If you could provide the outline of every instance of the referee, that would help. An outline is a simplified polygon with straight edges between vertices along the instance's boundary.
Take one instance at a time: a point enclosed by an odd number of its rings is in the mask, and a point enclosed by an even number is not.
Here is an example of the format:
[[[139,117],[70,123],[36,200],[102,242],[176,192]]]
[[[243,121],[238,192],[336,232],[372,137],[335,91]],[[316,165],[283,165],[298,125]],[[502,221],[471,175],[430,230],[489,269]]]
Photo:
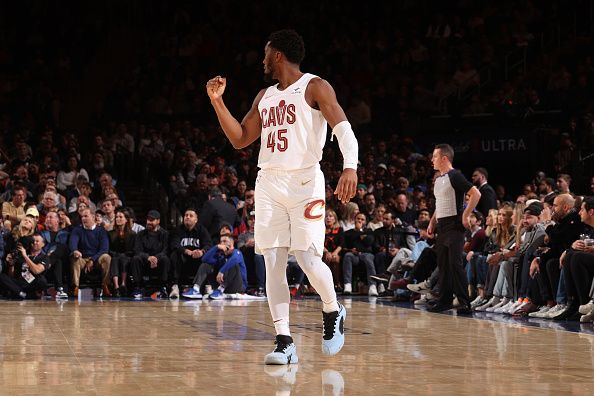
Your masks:
[[[452,309],[454,294],[458,299],[460,306],[458,310],[458,314],[470,314],[470,300],[467,288],[468,284],[466,274],[463,267],[463,249],[465,228],[469,228],[468,218],[476,206],[481,196],[479,190],[468,181],[459,170],[454,169],[452,165],[454,154],[453,148],[447,144],[437,144],[433,152],[432,157],[433,168],[440,173],[434,183],[434,193],[436,200],[436,207],[427,231],[430,237],[437,231],[436,247],[437,259],[439,270],[439,288],[440,296],[436,304],[427,310],[431,312],[440,312]],[[465,193],[469,198],[466,208],[464,208]]]

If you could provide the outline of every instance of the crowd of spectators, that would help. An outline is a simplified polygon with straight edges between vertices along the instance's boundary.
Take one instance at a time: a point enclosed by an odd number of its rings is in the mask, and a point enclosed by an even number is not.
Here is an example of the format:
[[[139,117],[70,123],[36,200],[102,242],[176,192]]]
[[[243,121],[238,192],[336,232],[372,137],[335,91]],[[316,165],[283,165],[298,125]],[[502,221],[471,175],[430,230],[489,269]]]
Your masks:
[[[154,291],[162,298],[238,295],[247,291],[256,296],[265,295],[264,260],[253,251],[254,189],[258,143],[236,152],[217,128],[202,85],[211,75],[228,72],[230,79],[226,100],[237,115],[246,111],[260,86],[262,47],[271,27],[258,21],[276,12],[281,5],[247,7],[245,24],[221,35],[215,27],[229,24],[231,2],[218,3],[174,7],[164,4],[140,18],[148,25],[159,20],[161,28],[148,31],[138,49],[138,63],[123,71],[104,101],[102,116],[83,134],[62,130],[60,98],[69,82],[55,78],[83,68],[97,39],[87,34],[85,51],[75,48],[70,53],[54,50],[39,38],[47,39],[47,25],[27,36],[31,47],[15,52],[16,41],[3,43],[0,102],[7,105],[2,114],[0,193],[3,220],[2,293],[17,298],[42,296],[53,285],[59,298],[78,294],[82,284],[96,284],[99,295],[141,297]],[[331,267],[337,291],[409,299],[411,289],[425,292],[419,304],[428,302],[435,293],[435,259],[424,229],[433,211],[433,170],[429,156],[401,126],[407,118],[444,112],[440,104],[455,92],[472,92],[472,103],[459,111],[470,113],[519,109],[571,108],[569,124],[551,170],[539,172],[513,197],[503,183],[485,192],[489,172],[477,167],[471,179],[492,202],[477,211],[468,243],[468,271],[478,307],[499,309],[520,298],[527,314],[542,305],[552,310],[561,285],[574,279],[570,264],[546,277],[549,259],[557,258],[574,244],[577,255],[566,253],[562,261],[583,263],[584,244],[576,242],[584,231],[572,236],[537,268],[527,260],[533,227],[545,233],[545,225],[560,223],[564,216],[555,209],[553,193],[576,202],[564,205],[578,223],[589,224],[587,216],[578,221],[576,212],[591,213],[570,185],[576,147],[592,146],[592,50],[581,52],[565,65],[552,56],[537,63],[550,62],[541,74],[519,75],[499,86],[496,92],[474,90],[481,82],[481,69],[495,65],[504,53],[533,44],[537,32],[547,30],[559,11],[556,1],[537,8],[529,0],[514,8],[509,2],[486,5],[462,2],[457,12],[418,12],[424,1],[389,5],[372,26],[356,6],[323,4],[324,12],[302,12],[309,4],[288,6],[308,45],[306,68],[331,80],[360,140],[357,196],[346,206],[333,196],[342,163],[336,142],[327,144],[321,166],[326,178],[327,236],[323,260]],[[142,225],[127,202],[122,185],[138,177],[137,162],[148,168],[147,176],[159,180],[180,215],[163,224],[158,210],[149,211]],[[288,265],[293,294],[314,292],[297,265]],[[567,296],[555,302],[575,310],[577,301],[584,305],[583,285],[564,287]],[[338,16],[327,27],[320,18],[327,13]],[[477,239],[485,225],[484,239],[491,240],[488,250]],[[586,185],[575,187],[580,194],[590,194]],[[361,21],[356,26],[348,21],[355,13]],[[526,222],[530,215],[538,218],[537,225]],[[543,285],[536,294],[533,282]],[[324,24],[327,35],[317,30]],[[519,291],[512,286],[521,279]]]

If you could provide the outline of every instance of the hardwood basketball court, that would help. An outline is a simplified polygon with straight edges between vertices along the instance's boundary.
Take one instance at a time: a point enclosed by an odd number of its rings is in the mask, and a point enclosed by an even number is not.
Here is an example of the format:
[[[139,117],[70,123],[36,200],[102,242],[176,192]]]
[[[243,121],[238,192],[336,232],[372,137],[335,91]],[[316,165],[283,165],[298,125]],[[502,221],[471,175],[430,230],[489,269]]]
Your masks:
[[[542,320],[520,319],[483,314],[472,317],[458,317],[454,314],[435,314],[374,299],[352,298],[341,300],[348,309],[346,345],[339,355],[329,358],[321,354],[321,303],[314,299],[299,300],[291,304],[291,329],[298,347],[299,365],[265,367],[262,357],[273,349],[274,331],[266,301],[65,301],[0,301],[0,395],[111,395],[115,394],[162,395],[194,394],[199,395],[304,395],[488,394],[566,394],[583,395],[591,393],[594,385],[594,330],[592,325],[566,324]]]

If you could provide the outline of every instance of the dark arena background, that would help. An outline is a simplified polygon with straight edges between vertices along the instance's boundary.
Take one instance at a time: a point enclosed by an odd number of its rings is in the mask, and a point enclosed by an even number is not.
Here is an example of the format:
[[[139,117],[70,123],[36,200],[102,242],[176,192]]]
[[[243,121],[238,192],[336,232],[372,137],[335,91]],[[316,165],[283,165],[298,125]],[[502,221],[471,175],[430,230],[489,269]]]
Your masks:
[[[176,394],[223,395],[513,394],[591,394],[594,368],[594,292],[590,290],[594,269],[594,1],[472,1],[407,0],[391,2],[283,1],[57,1],[25,0],[0,3],[0,201],[2,205],[0,256],[0,395],[57,395]],[[332,85],[359,141],[358,187],[351,204],[340,203],[334,195],[343,166],[337,139],[327,140],[321,165],[326,181],[326,239],[323,259],[331,269],[339,301],[348,309],[345,346],[337,356],[327,357],[320,352],[321,300],[292,256],[286,271],[291,294],[291,330],[300,354],[298,365],[264,366],[263,358],[273,347],[275,331],[266,299],[264,259],[253,250],[253,216],[259,142],[237,151],[224,136],[204,86],[216,74],[228,78],[223,100],[240,122],[265,84],[262,58],[271,31],[293,28],[304,38],[306,54],[300,70],[320,76]],[[440,143],[448,143],[455,149],[454,166],[478,187],[492,186],[494,200],[467,233],[464,260],[474,312],[470,315],[428,312],[431,300],[437,298],[435,259],[413,253],[426,241],[426,223],[434,211],[432,151]],[[189,230],[206,230],[197,249],[210,250],[226,232],[245,259],[247,288],[217,297],[216,271],[192,292],[201,259],[184,257]],[[365,213],[371,266],[354,265],[351,279],[345,276],[344,260],[357,213]],[[87,220],[106,230],[105,248],[90,261],[78,256],[79,233]],[[28,266],[22,254],[37,258],[36,244],[43,245],[44,265]],[[542,230],[538,244],[525,242],[536,227]],[[535,228],[526,225],[526,214],[537,216]]]

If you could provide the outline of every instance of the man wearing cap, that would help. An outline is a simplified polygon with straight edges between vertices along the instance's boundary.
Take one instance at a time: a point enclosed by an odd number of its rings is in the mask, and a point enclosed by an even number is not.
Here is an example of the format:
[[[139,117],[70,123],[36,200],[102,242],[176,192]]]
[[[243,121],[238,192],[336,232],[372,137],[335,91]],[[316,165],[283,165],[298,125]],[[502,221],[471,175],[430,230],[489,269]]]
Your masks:
[[[179,298],[179,288],[180,278],[185,280],[187,275],[196,273],[202,261],[202,257],[207,250],[212,246],[212,241],[207,229],[198,223],[198,214],[196,209],[192,208],[185,209],[183,224],[179,225],[172,233],[170,238],[169,245],[171,254],[170,258],[173,269],[173,283],[169,297],[174,299]]]
[[[160,213],[156,210],[150,210],[147,214],[147,218],[146,229],[138,233],[135,240],[134,251],[134,256],[131,261],[130,272],[135,298],[142,298],[142,293],[140,290],[140,282],[144,274],[150,272],[155,272],[158,274],[160,283],[160,298],[168,298],[167,288],[168,274],[170,266],[170,260],[167,254],[169,236],[167,231],[160,227]]]
[[[107,232],[104,228],[97,226],[95,222],[95,214],[88,208],[81,211],[81,225],[73,228],[69,241],[69,249],[71,253],[73,294],[76,297],[78,293],[81,271],[89,272],[95,270],[100,269],[102,277],[102,282],[103,296],[107,297],[112,296],[108,288],[111,262],[111,256],[109,256],[109,238]]]
[[[3,203],[2,206],[2,217],[4,221],[8,220],[10,223],[10,227],[11,227],[19,223],[22,218],[26,216],[25,210],[25,206],[26,190],[23,186],[19,186],[14,188],[12,198],[11,200]]]

